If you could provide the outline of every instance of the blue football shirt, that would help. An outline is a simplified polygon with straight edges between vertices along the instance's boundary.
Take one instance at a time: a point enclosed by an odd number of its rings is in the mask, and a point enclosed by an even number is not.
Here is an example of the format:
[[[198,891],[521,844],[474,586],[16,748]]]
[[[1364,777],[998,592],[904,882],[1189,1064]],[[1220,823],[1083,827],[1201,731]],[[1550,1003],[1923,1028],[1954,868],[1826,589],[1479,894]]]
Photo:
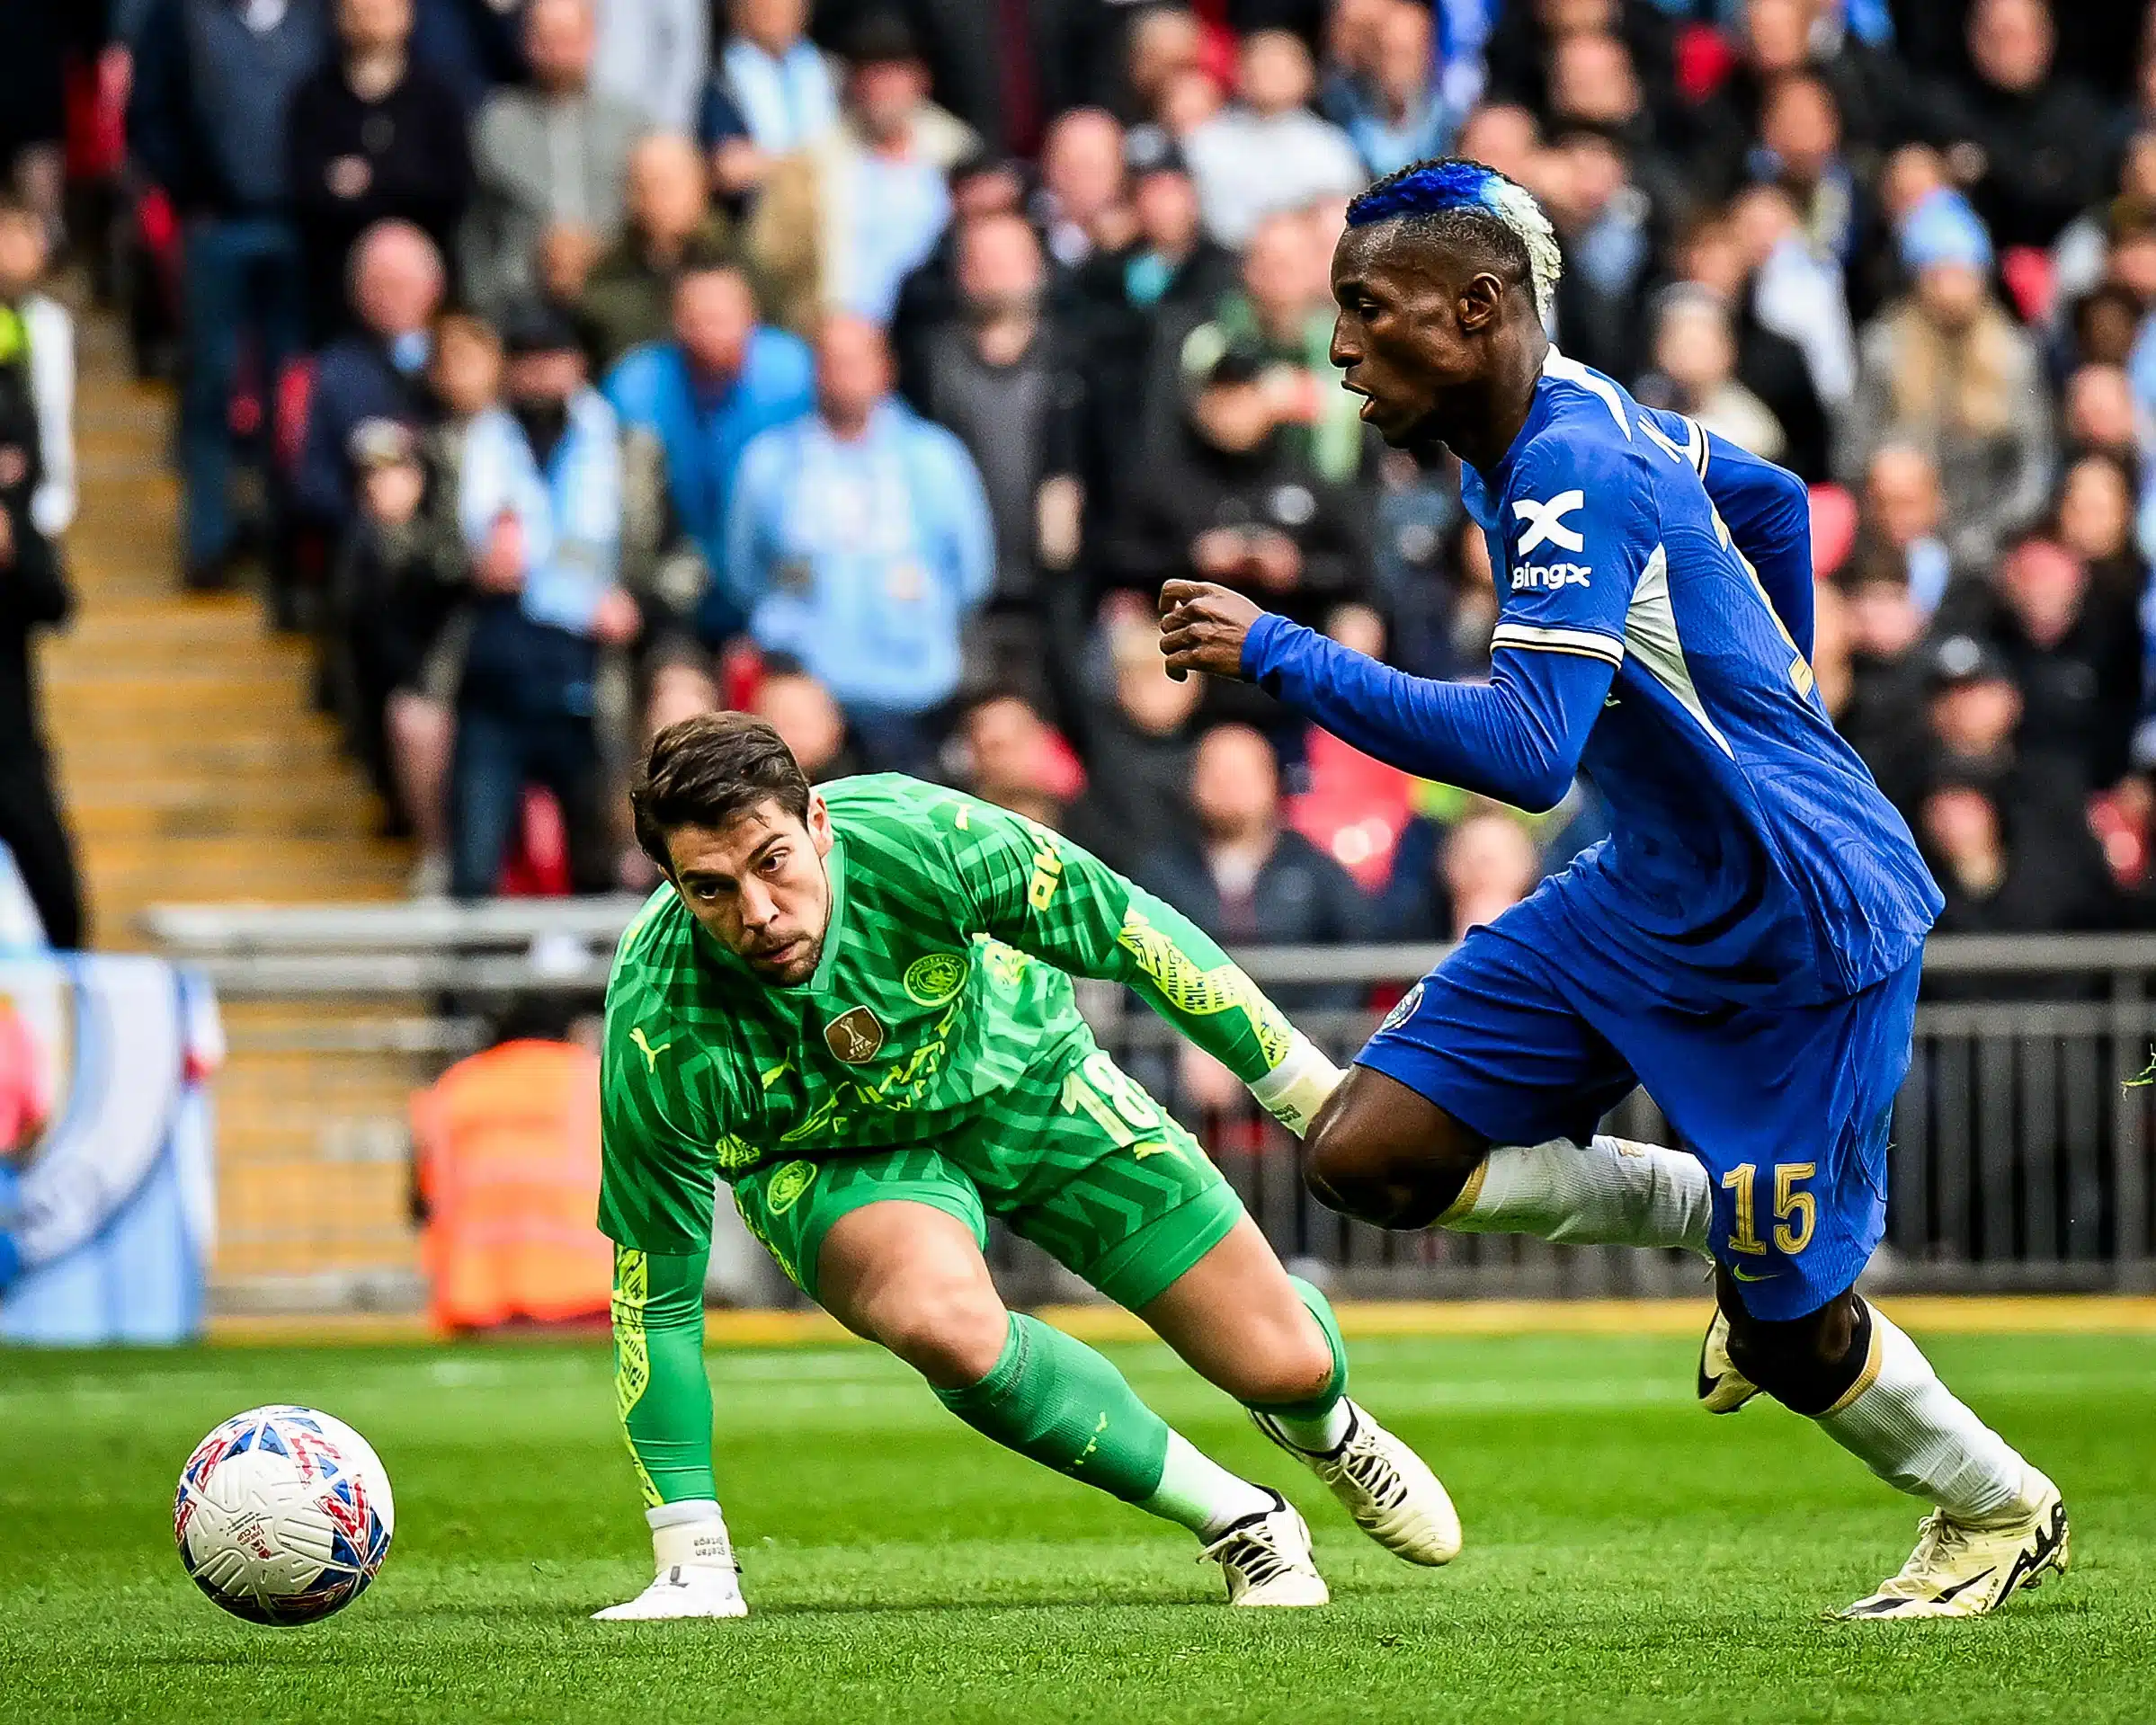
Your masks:
[[[1274,618],[1262,618],[1244,645],[1245,673],[1351,742],[1401,765],[1514,801],[1544,802],[1582,769],[1607,805],[1611,837],[1579,858],[1559,880],[1561,906],[1588,947],[1647,983],[1666,976],[1673,995],[1796,1001],[1846,996],[1887,977],[1916,956],[1942,903],[1906,825],[1829,721],[1809,668],[1811,574],[1802,484],[1674,415],[1643,407],[1616,383],[1551,350],[1524,427],[1493,472],[1463,468],[1463,502],[1485,533],[1500,600],[1490,686],[1475,689],[1411,680]]]

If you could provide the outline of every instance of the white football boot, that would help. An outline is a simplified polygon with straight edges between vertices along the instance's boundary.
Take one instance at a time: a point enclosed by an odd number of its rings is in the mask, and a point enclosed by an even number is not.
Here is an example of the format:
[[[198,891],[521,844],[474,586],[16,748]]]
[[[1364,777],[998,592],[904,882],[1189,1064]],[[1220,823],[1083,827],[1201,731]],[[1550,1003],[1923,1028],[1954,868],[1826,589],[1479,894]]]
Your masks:
[[[653,1544],[658,1568],[655,1580],[636,1598],[592,1614],[595,1621],[651,1621],[745,1617],[749,1611],[740,1588],[739,1569],[723,1519],[715,1516],[653,1530]]]
[[[1760,1392],[1758,1388],[1735,1367],[1728,1352],[1730,1328],[1726,1316],[1717,1307],[1703,1338],[1697,1371],[1697,1395],[1707,1412],[1719,1415],[1735,1412]]]
[[[1350,1400],[1346,1403],[1351,1424],[1343,1443],[1331,1452],[1311,1452],[1293,1443],[1271,1417],[1254,1409],[1250,1414],[1261,1434],[1310,1468],[1366,1534],[1396,1556],[1420,1565],[1440,1566],[1455,1558],[1462,1548],[1462,1524],[1445,1488],[1416,1453]]]
[[[2066,1509],[2055,1484],[2032,1468],[2026,1471],[2021,1492],[1995,1516],[1976,1523],[1959,1520],[1940,1508],[1920,1522],[1920,1541],[1902,1569],[1871,1594],[1834,1614],[1845,1620],[1970,1617],[1989,1614],[2019,1591],[2037,1588],[2047,1575],[2064,1576],[2070,1566],[2070,1528]]]
[[[655,1621],[677,1619],[742,1618],[748,1615],[748,1607],[740,1589],[737,1573],[730,1569],[675,1565],[664,1571],[636,1598],[592,1614],[594,1621]]]
[[[1314,1607],[1329,1604],[1329,1590],[1314,1564],[1307,1526],[1296,1510],[1274,1492],[1275,1508],[1238,1521],[1200,1552],[1198,1561],[1218,1561],[1224,1570],[1230,1605],[1243,1607]]]

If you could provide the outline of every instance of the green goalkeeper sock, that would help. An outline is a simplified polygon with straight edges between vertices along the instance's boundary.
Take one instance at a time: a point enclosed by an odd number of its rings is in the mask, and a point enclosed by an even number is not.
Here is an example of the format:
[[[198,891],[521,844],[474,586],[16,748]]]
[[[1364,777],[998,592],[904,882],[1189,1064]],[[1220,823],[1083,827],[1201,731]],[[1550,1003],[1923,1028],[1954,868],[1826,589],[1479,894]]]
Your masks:
[[[1013,1313],[1002,1356],[986,1377],[966,1388],[935,1392],[945,1406],[976,1430],[1020,1454],[1208,1537],[1243,1517],[1272,1508],[1270,1495],[1220,1468],[1177,1436],[1134,1392],[1118,1370],[1093,1348],[1030,1317]]]
[[[1316,1396],[1295,1403],[1256,1406],[1254,1410],[1266,1414],[1296,1447],[1315,1454],[1330,1453],[1346,1440],[1352,1421],[1347,1400],[1348,1358],[1337,1320],[1323,1292],[1302,1277],[1289,1276],[1290,1283],[1324,1334],[1334,1366],[1328,1383]]]

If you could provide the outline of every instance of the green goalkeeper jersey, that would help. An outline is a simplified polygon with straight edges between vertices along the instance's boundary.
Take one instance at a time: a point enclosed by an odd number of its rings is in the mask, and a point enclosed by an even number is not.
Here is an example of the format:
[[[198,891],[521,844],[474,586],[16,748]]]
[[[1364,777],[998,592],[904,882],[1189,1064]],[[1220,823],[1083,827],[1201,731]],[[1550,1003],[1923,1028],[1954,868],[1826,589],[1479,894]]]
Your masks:
[[[616,1241],[653,1253],[688,1254],[709,1244],[715,1178],[734,1180],[765,1163],[937,1143],[1027,1075],[1052,1071],[1088,1045],[1069,975],[1120,981],[1249,1084],[1267,1077],[1288,1053],[1291,1027],[1211,940],[1177,912],[1053,831],[966,795],[897,775],[873,775],[824,787],[835,840],[825,862],[832,890],[830,920],[815,973],[799,987],[772,986],[700,929],[671,885],[657,891],[621,941],[609,985],[602,1069],[603,1170],[599,1224]]]

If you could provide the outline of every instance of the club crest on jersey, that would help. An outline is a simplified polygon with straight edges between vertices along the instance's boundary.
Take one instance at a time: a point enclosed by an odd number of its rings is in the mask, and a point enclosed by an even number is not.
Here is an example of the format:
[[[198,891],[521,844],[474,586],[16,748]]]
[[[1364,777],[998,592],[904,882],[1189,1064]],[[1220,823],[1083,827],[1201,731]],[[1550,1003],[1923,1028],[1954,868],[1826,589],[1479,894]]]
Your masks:
[[[805,1160],[795,1160],[783,1165],[771,1178],[765,1190],[765,1205],[771,1215],[783,1214],[796,1204],[812,1183],[817,1170],[815,1163]]]
[[[967,956],[954,951],[930,954],[914,961],[904,972],[902,982],[905,993],[919,1005],[931,1007],[942,1004],[958,993],[966,983],[970,965]]]
[[[836,1058],[849,1063],[861,1063],[874,1059],[886,1041],[886,1030],[869,1009],[858,1005],[827,1024],[824,1033],[826,1045]]]
[[[1419,980],[1385,1017],[1380,1027],[1380,1030],[1390,1030],[1397,1027],[1412,1017],[1421,1002],[1424,991],[1424,983]]]

